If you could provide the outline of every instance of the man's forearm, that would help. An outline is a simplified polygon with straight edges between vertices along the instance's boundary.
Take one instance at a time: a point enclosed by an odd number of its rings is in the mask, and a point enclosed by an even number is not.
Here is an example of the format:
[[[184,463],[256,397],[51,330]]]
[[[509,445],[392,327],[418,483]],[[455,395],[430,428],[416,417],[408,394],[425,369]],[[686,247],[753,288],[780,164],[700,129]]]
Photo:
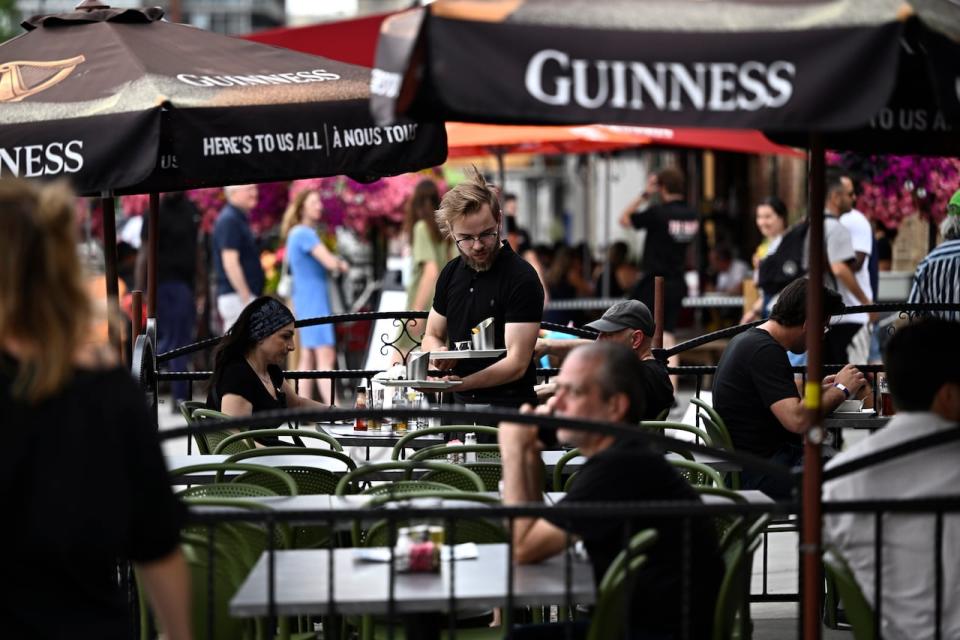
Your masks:
[[[575,348],[582,345],[589,344],[594,341],[585,339],[554,339],[542,338],[543,350],[543,355],[552,356],[562,360]]]
[[[504,505],[515,505],[542,501],[542,492],[538,484],[539,466],[530,465],[531,451],[515,452],[502,451],[503,480],[504,484],[501,498]],[[513,538],[515,545],[523,540],[536,521],[534,518],[515,518],[513,528]],[[538,452],[534,451],[532,453],[539,456]]]
[[[851,271],[849,266],[844,263],[836,263],[831,265],[831,269],[838,281],[846,287],[862,305],[869,305],[871,302],[862,290],[856,280],[854,273]]]
[[[239,264],[224,263],[224,270],[228,280],[234,290],[243,300],[247,300],[251,298],[252,294],[247,283],[242,269]]]
[[[465,391],[493,387],[515,381],[522,377],[532,356],[532,352],[527,361],[522,361],[519,357],[513,358],[507,357],[482,370],[462,378],[462,384],[457,387],[456,391]]]
[[[446,340],[426,332],[421,343],[421,350],[425,352],[430,351],[436,351],[446,349],[447,345]]]

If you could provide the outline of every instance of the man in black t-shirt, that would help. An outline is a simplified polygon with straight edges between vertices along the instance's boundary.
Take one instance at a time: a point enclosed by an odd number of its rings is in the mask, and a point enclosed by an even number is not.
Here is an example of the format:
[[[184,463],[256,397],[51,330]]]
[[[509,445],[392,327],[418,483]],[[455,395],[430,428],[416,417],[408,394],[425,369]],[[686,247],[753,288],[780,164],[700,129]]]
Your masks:
[[[506,354],[495,361],[481,359],[441,360],[432,362],[436,368],[454,370],[446,379],[462,381],[456,389],[456,401],[466,404],[474,403],[513,407],[537,400],[533,390],[535,379],[533,352],[543,312],[544,291],[534,269],[511,249],[508,243],[500,240],[501,211],[496,192],[478,174],[445,193],[436,219],[442,231],[456,243],[460,255],[445,266],[439,275],[421,349],[432,352],[448,350],[452,343],[471,340],[471,329],[488,317],[494,318],[495,348],[506,348]]]
[[[638,572],[630,601],[629,637],[677,637],[684,622],[690,623],[690,638],[708,637],[716,598],[723,572],[712,525],[708,519],[691,520],[689,548],[684,549],[682,524],[679,519],[636,516],[631,518],[516,518],[513,531],[515,560],[522,564],[535,563],[564,551],[568,531],[582,538],[593,565],[595,578],[598,584],[622,547],[626,535],[649,527],[658,530],[658,542],[647,553],[647,561]],[[669,464],[663,455],[638,444],[595,432],[560,429],[557,435],[561,440],[578,447],[587,460],[562,503],[611,502],[633,502],[659,500],[700,502],[697,493]],[[645,404],[640,378],[640,362],[627,347],[611,342],[599,342],[577,347],[564,362],[557,379],[557,394],[536,412],[615,422],[637,423]],[[507,505],[540,502],[542,483],[538,431],[528,425],[501,423],[499,436],[504,478],[503,501]],[[688,616],[683,617],[681,587],[685,579],[690,591]],[[689,566],[690,574],[683,578],[683,566]],[[542,634],[529,637],[560,637]]]
[[[801,464],[801,436],[809,426],[806,409],[800,397],[786,352],[803,353],[806,349],[806,303],[808,280],[805,276],[796,280],[783,290],[767,321],[734,337],[726,347],[718,365],[713,384],[713,406],[725,422],[736,450],[745,451],[790,467]],[[847,365],[836,374],[823,378],[821,402],[825,413],[832,411],[844,400],[857,395],[865,385],[864,375],[852,365]],[[793,487],[789,480],[744,469],[742,473],[743,489],[758,489],[777,499],[789,499]],[[843,311],[843,305],[838,294],[823,287],[823,324],[831,316]]]
[[[630,296],[642,301],[650,308],[654,308],[654,282],[656,276],[664,276],[664,322],[663,333],[664,347],[668,349],[676,344],[674,333],[679,316],[683,298],[688,293],[684,277],[686,269],[689,250],[699,231],[699,218],[697,212],[685,202],[685,187],[683,174],[678,169],[668,168],[657,173],[655,178],[648,181],[647,189],[631,202],[621,214],[620,223],[622,227],[647,230],[643,254],[643,275]],[[659,194],[659,203],[640,210],[641,206],[649,203],[655,193]],[[676,367],[678,362],[674,357],[669,363]]]
[[[641,420],[657,420],[674,405],[674,390],[664,365],[654,357],[651,348],[655,325],[651,312],[645,304],[636,300],[627,300],[611,305],[601,318],[584,326],[600,332],[598,340],[616,342],[631,348],[640,361],[641,366],[638,370],[645,400],[645,409],[641,414]],[[542,338],[538,339],[535,351],[537,356],[549,355],[562,358],[575,348],[593,341],[580,339],[570,340]],[[556,383],[547,383],[536,388],[539,400],[543,401],[554,394]]]

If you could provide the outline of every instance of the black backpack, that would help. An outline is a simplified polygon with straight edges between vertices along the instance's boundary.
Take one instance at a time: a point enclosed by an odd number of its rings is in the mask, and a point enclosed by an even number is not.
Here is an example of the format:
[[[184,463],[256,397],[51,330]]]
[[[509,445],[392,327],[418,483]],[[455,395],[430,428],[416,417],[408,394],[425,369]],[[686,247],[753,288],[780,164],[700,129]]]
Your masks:
[[[782,238],[780,243],[774,252],[769,254],[760,262],[758,272],[758,284],[765,294],[770,295],[777,294],[795,279],[806,274],[806,270],[803,266],[803,253],[809,227],[809,221],[804,219],[788,229]]]

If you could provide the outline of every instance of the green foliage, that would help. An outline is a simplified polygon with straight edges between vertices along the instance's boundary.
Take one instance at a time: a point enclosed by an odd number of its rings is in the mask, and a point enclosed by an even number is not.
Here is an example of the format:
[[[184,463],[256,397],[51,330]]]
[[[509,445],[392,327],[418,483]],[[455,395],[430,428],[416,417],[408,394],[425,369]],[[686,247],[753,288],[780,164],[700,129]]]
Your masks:
[[[16,6],[16,0],[0,0],[0,42],[4,42],[7,40],[24,32],[20,25],[21,19],[20,13]]]

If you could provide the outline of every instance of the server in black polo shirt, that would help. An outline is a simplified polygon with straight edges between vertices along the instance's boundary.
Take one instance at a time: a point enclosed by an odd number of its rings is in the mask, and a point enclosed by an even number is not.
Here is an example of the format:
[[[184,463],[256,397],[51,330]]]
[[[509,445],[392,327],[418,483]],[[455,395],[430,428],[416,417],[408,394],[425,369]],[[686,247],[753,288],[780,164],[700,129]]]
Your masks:
[[[458,402],[513,407],[536,402],[533,353],[543,312],[544,292],[535,270],[500,239],[501,211],[496,193],[476,171],[473,176],[446,193],[436,214],[440,229],[456,243],[459,255],[444,267],[438,279],[422,345],[422,351],[441,351],[449,349],[452,343],[471,339],[471,328],[486,318],[493,316],[496,330],[495,347],[507,349],[507,354],[496,360],[433,361],[438,369],[453,368],[449,379],[462,380],[455,397]]]

